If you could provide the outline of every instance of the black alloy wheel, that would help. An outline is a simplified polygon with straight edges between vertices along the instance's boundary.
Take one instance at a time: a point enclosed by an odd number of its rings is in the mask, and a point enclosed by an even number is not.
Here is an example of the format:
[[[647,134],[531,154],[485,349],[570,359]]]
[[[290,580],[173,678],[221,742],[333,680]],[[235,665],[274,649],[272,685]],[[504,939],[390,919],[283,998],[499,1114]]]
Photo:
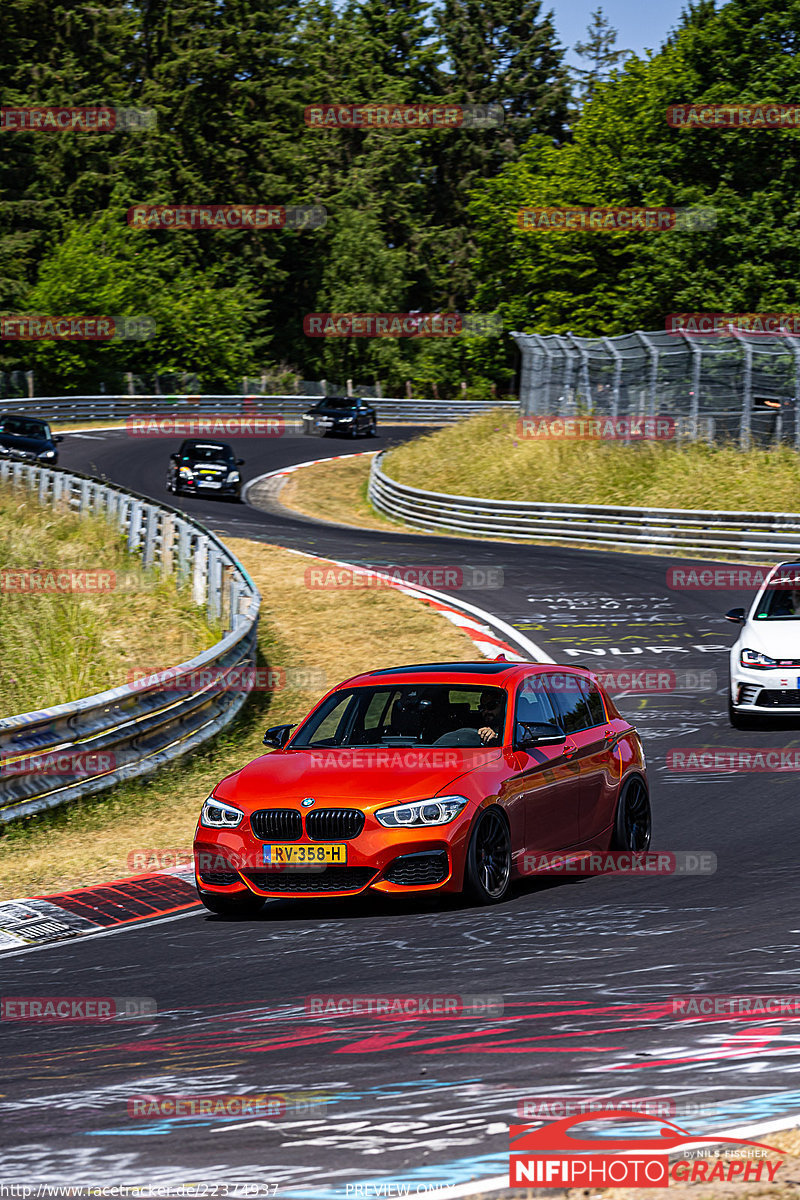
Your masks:
[[[481,904],[493,904],[501,902],[507,895],[510,887],[511,867],[511,845],[508,825],[500,810],[494,807],[486,810],[479,818],[473,830],[467,854],[465,877],[465,890]]]
[[[648,792],[643,779],[637,775],[627,781],[623,788],[618,802],[612,844],[612,849],[631,851],[646,851],[650,844],[652,828],[652,816]]]

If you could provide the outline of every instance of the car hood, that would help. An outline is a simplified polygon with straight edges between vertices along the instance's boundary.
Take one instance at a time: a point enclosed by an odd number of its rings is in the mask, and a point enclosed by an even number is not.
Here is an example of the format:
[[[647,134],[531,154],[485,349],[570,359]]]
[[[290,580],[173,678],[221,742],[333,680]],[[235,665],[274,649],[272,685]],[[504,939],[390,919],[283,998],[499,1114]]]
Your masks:
[[[362,808],[431,797],[453,785],[462,777],[501,757],[502,749],[378,747],[363,749],[288,749],[263,755],[223,781],[214,791],[218,797],[244,807],[246,811],[266,807],[298,807],[304,798],[313,797],[317,803],[346,807],[355,804]]]
[[[746,647],[760,652],[771,658],[800,660],[800,619],[796,620],[772,621],[749,621],[743,628],[739,641],[742,648]]]

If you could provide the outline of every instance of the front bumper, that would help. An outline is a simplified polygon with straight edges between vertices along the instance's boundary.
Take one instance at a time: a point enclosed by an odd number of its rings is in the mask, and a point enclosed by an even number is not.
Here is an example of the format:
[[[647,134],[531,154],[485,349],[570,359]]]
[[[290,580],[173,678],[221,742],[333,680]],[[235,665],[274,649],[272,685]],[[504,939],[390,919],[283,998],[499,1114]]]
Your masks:
[[[765,715],[800,715],[800,664],[784,667],[760,669],[750,669],[738,666],[731,672],[731,701],[737,712]]]
[[[384,893],[401,893],[427,891],[458,892],[463,886],[464,862],[471,824],[471,817],[464,812],[451,825],[413,829],[388,830],[370,821],[359,836],[347,841],[347,864],[342,866],[266,868],[263,862],[263,842],[248,830],[212,830],[198,826],[194,848],[197,887],[211,893],[234,895],[245,890],[264,896],[340,896],[355,895],[369,890]],[[292,844],[322,846],[324,841],[310,841],[306,836]]]

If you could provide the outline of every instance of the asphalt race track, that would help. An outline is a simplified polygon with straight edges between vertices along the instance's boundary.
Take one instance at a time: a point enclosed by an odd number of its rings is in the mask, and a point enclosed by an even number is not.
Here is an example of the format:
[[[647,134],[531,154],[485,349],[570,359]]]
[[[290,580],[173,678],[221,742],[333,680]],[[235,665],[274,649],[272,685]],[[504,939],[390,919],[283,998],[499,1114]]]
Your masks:
[[[693,1134],[800,1123],[798,1013],[710,1016],[674,1013],[673,996],[798,996],[800,810],[796,773],[668,770],[669,751],[705,747],[799,747],[800,724],[744,733],[729,728],[726,712],[727,652],[735,633],[721,614],[750,597],[742,592],[672,590],[666,580],[677,559],[351,530],[217,500],[178,501],[215,532],[254,538],[357,563],[502,567],[503,586],[457,593],[509,622],[560,661],[608,669],[657,667],[672,680],[668,691],[616,699],[642,733],[649,760],[656,849],[715,853],[715,874],[641,878],[613,876],[525,884],[499,909],[477,909],[457,903],[269,902],[258,920],[231,924],[197,909],[181,917],[4,957],[0,965],[3,996],[153,996],[159,1013],[153,1020],[82,1025],[1,1024],[3,1146],[0,1181],[261,1183],[285,1197],[356,1197],[355,1186],[410,1183],[411,1191],[507,1174],[509,1124],[520,1120],[518,1102],[536,1096],[658,1097]],[[60,464],[97,474],[171,504],[164,487],[167,457],[176,440],[139,440],[118,430],[66,436]],[[478,1011],[403,1021],[308,1014],[306,997],[330,994],[455,994]],[[194,1093],[283,1094],[285,1112],[224,1117],[128,1116],[131,1096]],[[357,444],[333,439],[233,440],[246,480],[293,462],[379,447],[415,431],[397,429]]]

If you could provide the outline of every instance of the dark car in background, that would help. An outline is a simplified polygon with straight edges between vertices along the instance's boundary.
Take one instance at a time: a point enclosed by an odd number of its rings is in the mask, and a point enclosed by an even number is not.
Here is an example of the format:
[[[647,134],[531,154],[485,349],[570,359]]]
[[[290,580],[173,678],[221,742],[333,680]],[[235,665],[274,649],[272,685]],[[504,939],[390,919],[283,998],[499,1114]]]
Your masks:
[[[236,499],[240,498],[242,482],[239,468],[245,461],[236,457],[229,444],[201,439],[185,439],[178,451],[170,455],[166,486],[168,491],[177,496],[184,495],[217,494]]]
[[[58,458],[57,444],[63,441],[62,435],[52,435],[49,425],[46,421],[24,415],[0,413],[0,456],[47,465],[56,465]]]
[[[353,438],[360,436],[375,436],[377,432],[377,411],[363,399],[351,396],[326,396],[312,406],[303,416],[303,433],[310,435],[323,436],[330,432],[343,433]]]

